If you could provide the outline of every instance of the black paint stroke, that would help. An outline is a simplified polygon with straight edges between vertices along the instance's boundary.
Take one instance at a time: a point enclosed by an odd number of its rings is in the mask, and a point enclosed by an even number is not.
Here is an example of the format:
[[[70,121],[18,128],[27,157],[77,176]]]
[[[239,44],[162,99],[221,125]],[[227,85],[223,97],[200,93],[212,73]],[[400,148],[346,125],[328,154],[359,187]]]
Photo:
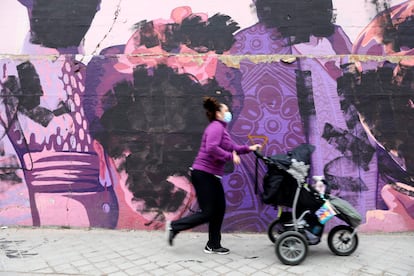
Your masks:
[[[398,47],[414,48],[414,16],[409,16],[411,17],[407,17],[404,21],[400,23],[396,26],[397,30],[398,39],[399,43]]]
[[[344,95],[345,99],[355,107],[364,123],[381,146],[390,154],[395,155],[392,162],[402,169],[410,176],[414,176],[414,141],[414,68],[406,66],[389,63],[386,62],[375,70],[370,70],[362,72],[351,70],[342,77],[338,79],[338,87]],[[384,174],[397,175],[400,173],[390,173],[388,169],[382,167],[380,172]],[[414,186],[412,181],[404,177],[399,181]]]
[[[376,150],[364,139],[359,138],[348,131],[332,125],[326,122],[322,136],[329,144],[334,146],[340,152],[366,171],[368,171],[370,162]]]
[[[311,121],[316,119],[314,117],[316,113],[313,95],[312,79],[312,75],[310,71],[295,70],[296,78],[296,83],[299,111],[303,125],[304,132],[306,140],[309,144],[309,138],[313,130],[311,126]]]
[[[20,82],[20,94],[15,95],[19,101],[19,105],[20,109],[25,109],[30,110],[34,108],[40,104],[40,97],[44,95],[40,81],[40,78],[35,68],[31,62],[27,61],[18,65],[17,68],[18,73]]]
[[[168,176],[177,174],[186,176],[199,147],[202,133],[207,122],[205,114],[202,108],[202,96],[214,96],[231,107],[232,97],[230,93],[219,86],[215,80],[211,80],[207,85],[200,85],[191,75],[178,73],[163,64],[152,70],[142,66],[135,67],[133,75],[135,82],[125,81],[118,82],[106,95],[102,100],[102,106],[106,106],[106,110],[100,120],[100,125],[92,131],[95,137],[103,146],[108,154],[114,158],[121,158],[125,152],[129,153],[120,169],[125,169],[128,175],[127,185],[134,196],[134,200],[145,202],[145,210],[138,211],[152,211],[167,212],[176,211],[181,205],[186,195],[185,191],[178,189],[171,183],[166,180]]]
[[[311,35],[319,37],[328,37],[334,33],[333,14],[333,6],[331,0],[274,0],[257,0],[255,4],[258,17],[260,22],[264,23],[269,28],[277,28],[282,37],[293,37],[292,44],[304,42],[308,42]]]
[[[335,159],[326,164],[324,170],[325,180],[330,184],[330,189],[335,190],[340,194],[342,191],[347,192],[360,193],[369,189],[364,182],[360,177],[355,176],[355,172],[359,169],[358,168],[355,163],[349,157],[343,156]]]
[[[391,6],[391,2],[387,0],[372,0],[371,2],[376,8],[378,24],[381,32],[380,34],[381,42],[385,45],[391,45],[394,52],[400,52],[401,50],[414,48],[414,16],[409,16],[405,18],[394,18],[394,22],[391,15],[392,10]]]
[[[38,44],[46,47],[55,48],[65,48],[73,46],[79,46],[81,41],[85,35],[90,26],[101,1],[102,0],[86,0],[82,1],[64,0],[34,0],[31,9],[30,23],[31,29],[31,42],[34,44]]]
[[[3,142],[0,142],[0,150],[1,148],[0,157],[0,185],[8,183],[12,185],[22,183],[22,179],[16,173],[16,171],[21,168],[20,167],[17,157],[14,155],[5,154]]]
[[[230,16],[219,14],[215,14],[206,21],[202,21],[202,17],[192,14],[183,19],[182,24],[167,24],[164,33],[164,40],[160,40],[159,35],[154,29],[153,21],[142,21],[134,25],[140,32],[140,45],[144,45],[148,48],[154,47],[160,45],[165,51],[170,52],[178,51],[181,43],[192,49],[200,53],[211,51],[221,54],[225,51],[229,50],[235,41],[233,34],[240,28],[236,22],[232,20]]]
[[[2,98],[6,108],[5,112],[8,119],[7,122],[2,122],[6,130],[8,129],[17,118],[17,111],[18,111],[30,118],[44,127],[47,127],[50,122],[55,116],[59,116],[70,112],[69,105],[63,101],[59,103],[58,107],[53,111],[40,106],[40,100],[44,93],[40,82],[40,78],[34,66],[30,61],[27,61],[17,65],[18,77],[14,76],[8,76],[2,86],[0,97]]]

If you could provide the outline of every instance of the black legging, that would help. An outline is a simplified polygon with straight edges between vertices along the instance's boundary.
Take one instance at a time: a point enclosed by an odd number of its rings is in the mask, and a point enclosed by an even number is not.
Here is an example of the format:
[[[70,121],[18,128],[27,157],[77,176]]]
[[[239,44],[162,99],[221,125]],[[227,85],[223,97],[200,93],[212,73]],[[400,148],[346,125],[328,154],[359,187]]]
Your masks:
[[[192,170],[191,175],[192,183],[195,189],[198,202],[201,211],[175,221],[172,221],[171,226],[174,231],[178,232],[192,228],[208,222],[209,224],[209,240],[207,244],[210,248],[217,248],[221,247],[221,228],[225,212],[226,203],[224,191],[220,179],[212,174],[197,170]]]

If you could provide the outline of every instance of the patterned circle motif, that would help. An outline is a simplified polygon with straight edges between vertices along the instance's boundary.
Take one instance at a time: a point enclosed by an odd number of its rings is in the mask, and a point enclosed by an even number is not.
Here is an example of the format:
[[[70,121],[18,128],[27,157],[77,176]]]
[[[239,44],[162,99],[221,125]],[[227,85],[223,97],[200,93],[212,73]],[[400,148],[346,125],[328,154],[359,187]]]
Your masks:
[[[281,130],[281,126],[279,121],[276,119],[268,119],[265,123],[265,132],[269,134],[273,134],[277,133]]]
[[[275,83],[272,85],[268,84],[260,87],[257,92],[259,101],[266,109],[268,111],[273,114],[278,114],[280,109],[281,109],[283,96],[282,94],[281,87],[277,84],[279,83]]]
[[[263,48],[263,46],[262,41],[258,38],[254,39],[253,38],[250,42],[250,45],[252,49],[258,50]]]
[[[298,116],[298,108],[297,99],[293,98],[285,98],[282,104],[281,112],[280,114],[282,118],[286,120],[293,119]]]
[[[244,107],[242,111],[243,117],[251,121],[259,121],[263,116],[263,109],[262,111],[261,106],[259,103],[255,98],[248,96],[247,98],[246,96],[244,103]]]

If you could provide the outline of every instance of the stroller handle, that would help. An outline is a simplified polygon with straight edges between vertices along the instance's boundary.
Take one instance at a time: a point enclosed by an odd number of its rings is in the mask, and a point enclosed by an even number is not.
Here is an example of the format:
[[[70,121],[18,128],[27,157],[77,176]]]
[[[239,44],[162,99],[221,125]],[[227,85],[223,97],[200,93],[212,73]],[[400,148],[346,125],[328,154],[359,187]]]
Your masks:
[[[256,157],[260,159],[265,160],[268,158],[264,156],[259,150],[255,150],[254,153]]]
[[[271,159],[263,155],[260,151],[256,150],[255,149],[254,153],[257,158],[262,160],[266,162],[264,163],[274,163]]]

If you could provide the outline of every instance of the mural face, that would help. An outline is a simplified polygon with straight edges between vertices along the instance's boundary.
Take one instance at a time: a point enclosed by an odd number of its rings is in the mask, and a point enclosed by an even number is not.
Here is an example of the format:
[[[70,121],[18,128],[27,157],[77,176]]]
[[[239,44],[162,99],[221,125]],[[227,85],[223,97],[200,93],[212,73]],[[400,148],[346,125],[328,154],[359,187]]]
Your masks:
[[[22,39],[21,55],[7,56],[20,50],[12,47],[1,55],[0,150],[0,223],[4,225],[55,225],[127,229],[159,229],[168,220],[176,219],[198,208],[188,171],[199,148],[202,133],[208,122],[201,105],[204,96],[214,96],[229,106],[235,119],[227,126],[236,143],[264,142],[264,154],[284,153],[303,142],[314,144],[316,149],[312,156],[311,175],[323,175],[330,184],[330,191],[352,203],[364,217],[364,231],[408,231],[414,229],[414,207],[413,186],[414,162],[411,127],[414,89],[413,78],[412,1],[375,1],[363,4],[375,11],[375,16],[366,20],[365,27],[357,32],[345,24],[335,21],[343,15],[350,17],[351,10],[337,8],[340,4],[332,0],[294,1],[274,0],[238,1],[237,5],[247,5],[242,14],[216,1],[197,9],[178,4],[155,16],[133,0],[114,6],[97,0],[82,1],[9,0],[3,4],[27,10],[28,36]],[[264,231],[276,215],[274,207],[263,204],[254,190],[254,156],[245,155],[240,166],[227,168],[223,181],[228,206],[223,228],[227,231]],[[84,48],[93,37],[98,44],[92,51]],[[107,22],[107,34],[101,31],[97,22]],[[126,10],[137,12],[126,17]],[[252,17],[251,22],[237,20]]]

